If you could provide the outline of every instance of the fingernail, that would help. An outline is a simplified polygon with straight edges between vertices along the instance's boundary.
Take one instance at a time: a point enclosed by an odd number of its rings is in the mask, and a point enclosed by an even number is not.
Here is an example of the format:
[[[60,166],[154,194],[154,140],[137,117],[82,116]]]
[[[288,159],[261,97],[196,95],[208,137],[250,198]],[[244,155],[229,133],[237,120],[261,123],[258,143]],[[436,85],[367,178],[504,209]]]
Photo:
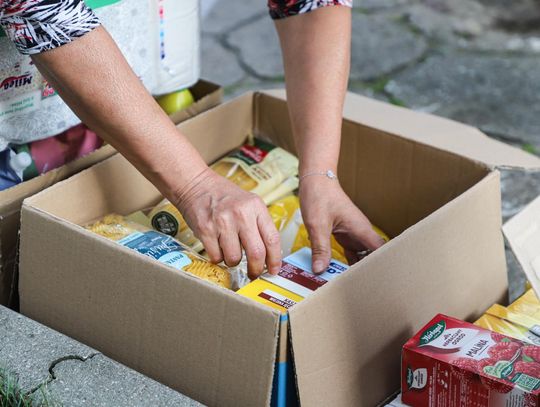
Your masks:
[[[313,269],[314,273],[318,274],[323,272],[324,270],[324,263],[320,260],[316,260],[313,265]]]

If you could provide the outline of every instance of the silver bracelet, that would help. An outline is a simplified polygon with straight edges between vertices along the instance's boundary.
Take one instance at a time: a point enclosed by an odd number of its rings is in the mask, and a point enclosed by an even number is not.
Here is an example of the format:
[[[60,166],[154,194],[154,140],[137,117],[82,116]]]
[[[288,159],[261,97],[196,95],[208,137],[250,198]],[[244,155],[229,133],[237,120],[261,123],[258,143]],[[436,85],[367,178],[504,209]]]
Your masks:
[[[325,176],[330,179],[333,180],[337,180],[337,175],[331,170],[326,170],[328,171],[313,172],[305,174],[299,177],[299,181],[301,181],[305,178],[311,176]]]

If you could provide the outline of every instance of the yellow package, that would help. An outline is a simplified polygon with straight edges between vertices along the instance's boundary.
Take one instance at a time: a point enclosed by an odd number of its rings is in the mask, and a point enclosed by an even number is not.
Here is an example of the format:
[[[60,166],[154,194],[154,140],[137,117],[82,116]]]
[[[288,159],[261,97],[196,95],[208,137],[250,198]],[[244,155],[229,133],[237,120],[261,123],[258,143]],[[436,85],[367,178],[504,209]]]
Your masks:
[[[517,313],[524,314],[537,319],[540,320],[540,302],[535,293],[533,289],[529,289],[524,295],[520,297],[507,307],[511,311]]]
[[[269,212],[273,220],[276,227],[280,233],[283,256],[287,256],[291,253],[293,253],[304,247],[310,247],[310,243],[308,233],[302,219],[299,198],[293,194],[277,201],[269,207]],[[331,257],[344,263],[347,263],[343,248],[332,235],[331,238]],[[388,236],[378,228],[373,225],[373,229],[386,241],[389,240]]]
[[[527,329],[511,323],[511,322],[505,320],[489,314],[483,314],[478,320],[473,323],[480,327],[505,335],[512,337],[519,340],[526,340]]]
[[[490,328],[489,329],[499,332],[536,345],[540,345],[540,321],[530,316],[514,312],[505,307],[498,304],[494,304],[486,311],[484,316],[490,316],[489,321],[496,329]]]
[[[293,305],[301,301],[303,298],[298,295],[271,283],[263,279],[259,278],[251,282],[238,290],[237,293],[241,295],[252,299],[260,303],[271,307],[284,313]]]
[[[198,253],[203,250],[203,245],[188,226],[180,212],[175,206],[166,199],[165,199],[152,209],[148,215],[152,228],[167,235],[172,236]]]
[[[254,139],[228,154],[227,156],[219,160],[211,166],[214,171],[228,179],[243,189],[254,193],[262,197],[274,190],[287,179],[298,174],[298,158],[283,149],[258,139]]]
[[[90,231],[115,241],[122,245],[177,269],[184,271],[228,289],[232,287],[231,275],[228,271],[216,265],[210,263],[168,235],[157,232],[138,224],[126,220],[123,216],[112,214],[86,227]]]

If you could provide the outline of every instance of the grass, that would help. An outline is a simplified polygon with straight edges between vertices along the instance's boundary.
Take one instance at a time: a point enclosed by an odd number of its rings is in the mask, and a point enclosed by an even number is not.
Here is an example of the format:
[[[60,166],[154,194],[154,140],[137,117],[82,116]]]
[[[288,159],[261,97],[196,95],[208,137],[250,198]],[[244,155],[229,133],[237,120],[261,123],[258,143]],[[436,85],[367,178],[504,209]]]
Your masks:
[[[43,386],[41,387],[35,392],[31,394],[26,394],[18,385],[17,377],[3,369],[0,368],[0,407],[58,407],[60,404],[52,402]],[[36,392],[41,396],[39,401],[36,400]]]
[[[522,149],[532,154],[539,155],[540,155],[540,153],[534,145],[527,143],[526,143],[522,145]]]

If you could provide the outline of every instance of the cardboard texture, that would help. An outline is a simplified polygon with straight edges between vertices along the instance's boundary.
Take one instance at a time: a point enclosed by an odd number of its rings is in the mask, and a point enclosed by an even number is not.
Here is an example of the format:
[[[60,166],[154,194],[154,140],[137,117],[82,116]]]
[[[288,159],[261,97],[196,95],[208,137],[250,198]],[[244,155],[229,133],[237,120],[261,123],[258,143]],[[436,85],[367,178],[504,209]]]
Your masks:
[[[16,308],[18,300],[16,289],[17,283],[17,250],[19,226],[20,208],[24,199],[37,193],[62,180],[111,156],[117,152],[110,146],[105,146],[100,149],[84,157],[78,159],[60,168],[56,169],[4,191],[0,191],[0,304]],[[177,124],[213,107],[221,103],[223,92],[221,86],[201,80],[190,89],[196,101],[193,105],[186,109],[169,116]]]
[[[503,230],[505,236],[518,261],[523,269],[537,296],[540,294],[540,195],[519,213],[505,223]]]
[[[473,321],[492,303],[505,301],[507,285],[500,207],[499,174],[490,166],[497,161],[499,145],[481,160],[460,154],[448,139],[448,126],[462,127],[424,114],[396,112],[392,108],[353,96],[347,96],[339,177],[344,189],[370,219],[393,238],[389,243],[289,310],[289,327],[301,405],[374,406],[399,389],[401,345],[437,311]],[[273,374],[280,341],[278,362],[283,362],[283,338],[279,333],[280,319],[278,311],[169,268],[95,235],[79,226],[111,212],[125,214],[159,201],[159,193],[119,154],[26,200],[22,212],[20,296],[22,313],[90,345],[128,365],[210,406],[267,405],[270,401]],[[249,93],[178,125],[210,163],[239,145],[253,132],[294,153],[294,146],[286,103],[279,97],[264,93]],[[535,160],[505,147],[518,164],[535,166]],[[415,132],[428,125],[435,137],[415,140]],[[402,122],[404,131],[397,124],[390,133],[387,122]],[[373,117],[366,118],[365,110],[373,110]]]

